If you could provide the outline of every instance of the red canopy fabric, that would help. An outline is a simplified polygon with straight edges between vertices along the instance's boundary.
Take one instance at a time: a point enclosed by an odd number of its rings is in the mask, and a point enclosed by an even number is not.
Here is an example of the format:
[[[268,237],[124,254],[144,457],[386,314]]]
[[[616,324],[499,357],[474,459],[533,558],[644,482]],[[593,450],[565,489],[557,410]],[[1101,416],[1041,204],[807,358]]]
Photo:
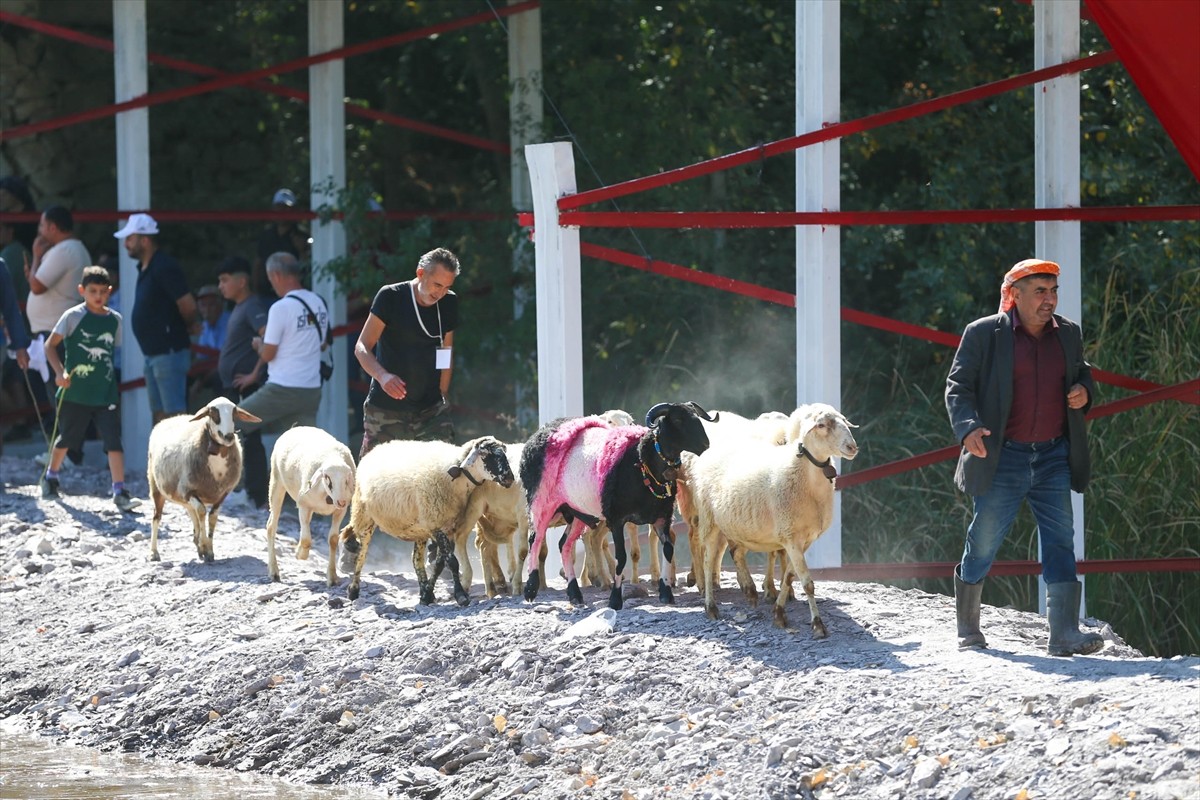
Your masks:
[[[1196,177],[1200,181],[1200,0],[1086,0],[1087,6],[1140,91]]]

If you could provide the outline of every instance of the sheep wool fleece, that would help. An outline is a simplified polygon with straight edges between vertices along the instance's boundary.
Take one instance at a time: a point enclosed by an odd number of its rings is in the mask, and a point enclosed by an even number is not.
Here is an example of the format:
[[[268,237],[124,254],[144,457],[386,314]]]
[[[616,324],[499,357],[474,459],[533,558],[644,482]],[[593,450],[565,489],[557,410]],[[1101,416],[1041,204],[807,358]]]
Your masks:
[[[557,486],[561,484],[563,471],[570,454],[584,437],[604,438],[600,443],[600,455],[593,463],[593,485],[599,489],[609,473],[630,447],[635,445],[648,432],[647,428],[634,425],[613,428],[600,416],[587,416],[566,421],[550,435],[547,445],[542,481],[542,486]],[[543,503],[556,503],[555,493],[540,492],[531,510],[531,519],[539,519]]]

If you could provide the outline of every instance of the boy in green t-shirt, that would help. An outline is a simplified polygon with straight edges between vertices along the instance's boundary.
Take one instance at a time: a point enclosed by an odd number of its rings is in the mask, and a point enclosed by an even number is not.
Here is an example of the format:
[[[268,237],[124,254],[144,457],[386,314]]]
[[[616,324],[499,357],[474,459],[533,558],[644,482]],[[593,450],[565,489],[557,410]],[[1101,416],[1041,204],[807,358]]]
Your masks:
[[[120,432],[119,394],[113,355],[115,349],[121,345],[121,315],[106,306],[111,290],[111,281],[107,270],[96,265],[84,268],[78,291],[85,302],[66,310],[55,325],[45,347],[47,360],[56,377],[62,404],[58,419],[60,433],[54,444],[51,460],[41,484],[42,498],[58,498],[58,472],[69,449],[81,448],[89,424],[94,421],[108,456],[114,503],[123,511],[132,510],[139,502],[124,488],[124,460]],[[58,357],[57,348],[60,342],[64,343],[66,368]]]

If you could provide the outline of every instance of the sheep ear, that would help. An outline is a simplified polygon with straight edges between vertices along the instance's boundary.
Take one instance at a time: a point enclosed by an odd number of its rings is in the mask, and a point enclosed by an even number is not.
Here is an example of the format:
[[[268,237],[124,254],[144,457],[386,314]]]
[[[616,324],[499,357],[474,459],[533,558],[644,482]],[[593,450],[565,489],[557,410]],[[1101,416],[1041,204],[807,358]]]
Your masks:
[[[447,469],[447,473],[452,479],[456,479],[463,473],[463,469],[458,465],[453,465]]]
[[[306,495],[318,489],[322,482],[325,475],[324,471],[318,470],[313,476],[309,484],[304,491]]]
[[[238,406],[234,411],[234,418],[242,422],[257,423],[263,422],[260,418],[250,413],[245,411]]]
[[[192,417],[191,416],[191,421],[199,421],[203,419],[209,415],[209,410],[207,406],[202,408]]]

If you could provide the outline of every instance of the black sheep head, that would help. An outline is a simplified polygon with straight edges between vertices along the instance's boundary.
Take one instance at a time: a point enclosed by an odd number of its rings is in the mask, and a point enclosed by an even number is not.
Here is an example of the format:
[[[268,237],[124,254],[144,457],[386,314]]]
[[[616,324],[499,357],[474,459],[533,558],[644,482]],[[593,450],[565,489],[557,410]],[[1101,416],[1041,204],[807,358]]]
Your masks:
[[[685,403],[660,403],[651,408],[646,414],[646,424],[655,434],[665,460],[677,463],[682,452],[687,451],[698,455],[709,448],[709,439],[700,419],[716,421],[715,417],[708,414],[704,409],[694,402]]]

